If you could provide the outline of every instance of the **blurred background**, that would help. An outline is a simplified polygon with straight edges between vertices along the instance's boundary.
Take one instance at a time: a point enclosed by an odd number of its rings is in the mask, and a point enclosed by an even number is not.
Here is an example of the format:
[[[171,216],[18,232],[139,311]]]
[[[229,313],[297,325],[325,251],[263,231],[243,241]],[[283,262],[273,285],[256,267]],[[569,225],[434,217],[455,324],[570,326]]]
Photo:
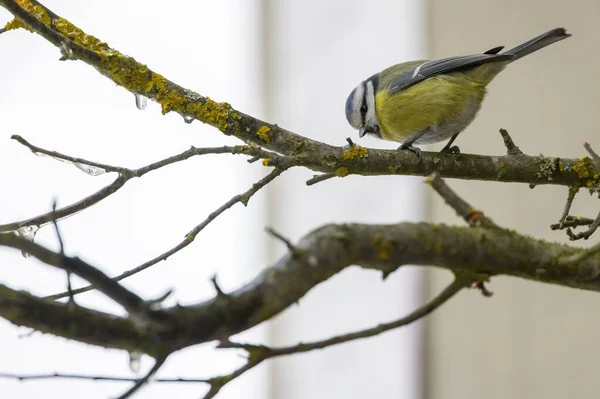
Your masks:
[[[580,0],[576,4],[551,0],[454,0],[285,1],[267,0],[176,0],[171,2],[47,0],[44,4],[85,30],[185,87],[316,140],[342,146],[347,136],[359,141],[342,114],[346,96],[359,81],[392,64],[409,60],[480,52],[502,44],[511,47],[552,28],[564,25],[574,36],[513,64],[490,85],[490,94],[479,117],[457,142],[463,152],[499,155],[505,151],[497,129],[506,127],[524,152],[567,157],[584,156],[583,142],[594,143],[600,83],[597,78],[600,4],[597,0]],[[314,352],[269,361],[226,386],[218,398],[420,398],[596,397],[595,371],[600,359],[590,347],[600,326],[593,307],[594,294],[506,278],[493,279],[494,298],[486,299],[474,291],[463,293],[423,322],[379,336]],[[187,125],[179,115],[162,116],[158,105],[150,102],[145,111],[136,110],[134,97],[81,62],[58,62],[60,52],[40,37],[20,30],[0,35],[0,189],[0,224],[48,212],[55,197],[60,205],[69,204],[113,181],[113,175],[88,176],[72,166],[36,156],[9,138],[16,133],[45,148],[118,166],[139,167],[195,146],[215,146],[239,143],[198,122]],[[427,220],[457,224],[462,221],[422,184],[422,178],[349,176],[306,187],[311,171],[293,170],[256,195],[246,208],[236,205],[203,231],[189,248],[123,283],[137,293],[152,299],[173,288],[168,304],[197,302],[215,295],[209,280],[215,272],[224,291],[238,287],[284,253],[285,248],[262,232],[269,225],[294,241],[320,225],[333,222],[389,223]],[[83,258],[113,276],[169,249],[217,207],[267,173],[261,165],[248,165],[241,156],[204,156],[165,168],[133,181],[107,200],[61,223],[67,254]],[[285,345],[321,339],[400,317],[437,292],[451,278],[445,272],[404,267],[383,282],[380,274],[352,267],[319,286],[272,321],[233,338],[241,341]],[[0,372],[38,373],[59,371],[91,374],[131,375],[127,353],[109,351],[36,333],[22,338],[29,331],[0,320]],[[566,242],[562,234],[547,227],[559,219],[567,193],[565,188],[453,181],[451,186],[502,225],[540,238]],[[65,275],[11,250],[0,249],[3,268],[1,283],[42,296],[65,290]],[[109,398],[127,388],[124,384],[57,380],[25,383],[0,379],[0,392],[7,397],[16,397]],[[227,372],[244,363],[236,351],[215,351],[212,343],[173,355],[159,375],[166,377],[209,377]],[[154,384],[140,392],[138,398],[199,397],[206,386]],[[91,293],[78,296],[77,303],[118,314],[122,311],[100,295]],[[583,194],[575,203],[573,214],[594,216],[598,204]],[[41,228],[35,240],[56,250],[58,244],[52,227]],[[359,144],[382,149],[397,146],[366,138]],[[142,373],[152,365],[151,359],[142,358]],[[0,25],[11,17],[0,8]]]

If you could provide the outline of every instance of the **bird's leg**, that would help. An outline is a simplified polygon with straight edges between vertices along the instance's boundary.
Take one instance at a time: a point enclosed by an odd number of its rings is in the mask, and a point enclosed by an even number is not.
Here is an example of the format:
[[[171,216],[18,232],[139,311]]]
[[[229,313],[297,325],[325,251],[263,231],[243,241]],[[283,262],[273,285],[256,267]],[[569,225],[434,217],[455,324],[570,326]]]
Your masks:
[[[420,163],[422,159],[422,157],[421,150],[418,148],[412,145],[412,144],[424,135],[430,131],[430,128],[427,128],[411,137],[405,141],[404,141],[400,147],[398,147],[398,150],[408,150],[412,152],[418,157]]]
[[[443,153],[457,154],[461,152],[458,146],[452,146],[452,144],[455,140],[457,137],[459,133],[457,133],[452,136],[448,142],[440,152]]]

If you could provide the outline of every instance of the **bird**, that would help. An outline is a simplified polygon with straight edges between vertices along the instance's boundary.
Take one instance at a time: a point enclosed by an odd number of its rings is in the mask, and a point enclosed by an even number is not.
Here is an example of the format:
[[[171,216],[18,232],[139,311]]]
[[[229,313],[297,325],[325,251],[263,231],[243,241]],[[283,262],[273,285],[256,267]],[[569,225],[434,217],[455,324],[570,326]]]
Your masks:
[[[412,144],[427,144],[439,142],[450,139],[441,152],[448,153],[460,153],[460,148],[452,145],[457,137],[474,119],[481,108],[488,84],[510,63],[554,43],[570,37],[564,28],[555,28],[504,52],[504,46],[498,46],[479,54],[452,57],[435,60],[421,60],[399,63],[369,77],[352,90],[346,101],[345,108],[346,119],[353,128],[359,130],[359,138],[369,134],[385,140],[403,143],[397,150],[408,150],[415,153],[421,161],[421,150]]]

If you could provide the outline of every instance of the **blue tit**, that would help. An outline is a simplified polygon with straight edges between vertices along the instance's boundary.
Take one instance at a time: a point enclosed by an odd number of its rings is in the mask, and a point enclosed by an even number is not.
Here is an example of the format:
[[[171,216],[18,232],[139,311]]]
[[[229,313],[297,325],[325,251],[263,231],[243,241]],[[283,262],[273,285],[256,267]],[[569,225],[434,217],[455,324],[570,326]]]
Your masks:
[[[360,83],[350,94],[346,102],[345,109],[346,117],[351,126],[359,131],[359,137],[370,134],[383,139],[403,143],[398,149],[407,149],[415,153],[420,157],[420,150],[412,144],[428,144],[450,139],[442,151],[447,152],[459,152],[458,146],[450,147],[456,138],[473,120],[479,111],[486,92],[486,86],[510,63],[551,44],[569,37],[564,28],[556,28],[540,35],[512,49],[500,53],[504,46],[495,47],[481,54],[453,57],[430,61],[423,60],[401,63],[390,67]]]

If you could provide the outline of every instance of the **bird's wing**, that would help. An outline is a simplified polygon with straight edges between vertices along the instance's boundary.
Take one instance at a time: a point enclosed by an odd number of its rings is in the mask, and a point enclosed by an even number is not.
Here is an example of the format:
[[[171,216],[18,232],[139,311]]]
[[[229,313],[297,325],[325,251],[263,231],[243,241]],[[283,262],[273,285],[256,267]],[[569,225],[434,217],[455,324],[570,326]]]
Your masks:
[[[487,63],[505,61],[509,61],[515,58],[514,55],[486,53],[464,56],[459,56],[424,62],[391,83],[389,87],[390,92],[395,93],[403,90],[419,82],[436,75],[473,68]],[[500,51],[497,47],[489,51]]]

